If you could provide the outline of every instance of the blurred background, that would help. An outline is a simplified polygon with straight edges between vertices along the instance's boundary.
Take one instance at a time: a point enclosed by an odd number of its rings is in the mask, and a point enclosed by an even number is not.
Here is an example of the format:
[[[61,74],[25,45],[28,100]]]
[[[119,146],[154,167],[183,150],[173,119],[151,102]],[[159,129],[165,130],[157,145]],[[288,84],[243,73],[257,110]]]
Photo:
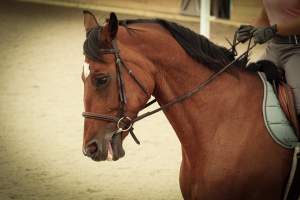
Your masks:
[[[103,22],[110,11],[115,11],[120,19],[129,18],[154,18],[158,17],[177,22],[197,32],[200,28],[200,1],[188,0],[56,0],[6,1],[2,0],[0,4],[0,128],[0,200],[18,199],[22,200],[67,199],[77,200],[112,199],[182,199],[178,182],[181,157],[180,143],[165,117],[160,113],[146,119],[136,125],[135,132],[141,141],[141,146],[136,145],[131,138],[126,139],[124,146],[127,156],[116,162],[95,162],[83,156],[81,149],[83,133],[82,103],[83,87],[80,77],[83,63],[82,44],[85,38],[82,15],[82,9],[89,9]],[[211,1],[209,24],[210,28],[210,39],[220,45],[228,46],[225,37],[231,40],[236,29],[241,23],[251,23],[260,9],[260,1],[237,0]],[[258,46],[252,54],[253,60],[260,55],[262,48]]]

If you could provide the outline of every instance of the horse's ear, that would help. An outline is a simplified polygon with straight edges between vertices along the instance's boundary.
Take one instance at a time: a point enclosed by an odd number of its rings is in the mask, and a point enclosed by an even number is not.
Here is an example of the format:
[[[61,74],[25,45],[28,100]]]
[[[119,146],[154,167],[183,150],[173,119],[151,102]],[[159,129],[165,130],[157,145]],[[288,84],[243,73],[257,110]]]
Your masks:
[[[93,28],[99,26],[99,25],[95,16],[90,12],[86,10],[83,11],[84,19],[84,25],[86,32],[90,31]]]
[[[118,20],[116,14],[112,12],[111,14],[110,12],[110,18],[108,19],[106,24],[104,25],[101,37],[101,39],[105,41],[106,42],[111,42],[116,37],[118,30]]]

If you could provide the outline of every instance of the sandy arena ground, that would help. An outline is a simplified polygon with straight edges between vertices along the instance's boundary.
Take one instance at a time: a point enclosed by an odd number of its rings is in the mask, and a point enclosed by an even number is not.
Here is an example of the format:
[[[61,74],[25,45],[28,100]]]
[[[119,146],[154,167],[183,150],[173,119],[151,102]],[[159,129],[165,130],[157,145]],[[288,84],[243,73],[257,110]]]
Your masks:
[[[0,65],[1,69],[0,88],[0,199],[41,200],[53,199],[57,200],[70,199],[74,200],[131,199],[182,199],[178,182],[178,177],[181,158],[180,144],[168,122],[161,112],[136,124],[135,131],[143,144],[137,147],[131,138],[127,138],[124,145],[127,156],[117,162],[95,162],[83,156],[81,151],[83,122],[81,115],[83,109],[82,98],[83,89],[80,77],[83,59],[82,52],[82,46],[84,35],[81,9],[75,9],[25,3],[6,2],[0,1]],[[234,29],[215,25],[212,29],[212,38],[216,43],[224,44],[224,35],[230,37]],[[197,31],[200,26],[191,23],[186,25]],[[96,12],[99,17],[108,15],[106,13]],[[123,18],[129,16],[119,16]]]

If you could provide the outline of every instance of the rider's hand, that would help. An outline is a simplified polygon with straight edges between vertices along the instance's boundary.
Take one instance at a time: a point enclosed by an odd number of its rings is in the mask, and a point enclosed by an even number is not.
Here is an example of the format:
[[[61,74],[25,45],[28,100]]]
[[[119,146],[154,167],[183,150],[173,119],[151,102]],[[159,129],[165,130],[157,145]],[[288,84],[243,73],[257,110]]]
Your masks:
[[[237,41],[244,43],[245,42],[251,38],[252,34],[255,29],[253,26],[249,25],[241,25],[236,32],[237,36]]]
[[[262,44],[273,38],[276,35],[277,31],[277,26],[275,25],[271,25],[273,26],[265,27],[255,28],[254,32],[253,33],[254,42],[257,43]]]

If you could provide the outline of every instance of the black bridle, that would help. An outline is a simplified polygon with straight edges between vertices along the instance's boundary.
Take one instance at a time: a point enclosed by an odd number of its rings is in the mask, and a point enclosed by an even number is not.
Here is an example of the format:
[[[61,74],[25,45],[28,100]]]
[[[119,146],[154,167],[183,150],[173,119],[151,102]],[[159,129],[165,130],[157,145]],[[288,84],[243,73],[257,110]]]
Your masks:
[[[106,121],[116,123],[117,129],[114,133],[115,134],[126,132],[130,131],[129,132],[136,143],[140,144],[139,140],[138,140],[133,131],[133,124],[138,121],[142,119],[158,112],[164,110],[177,103],[181,102],[195,94],[201,90],[218,76],[225,71],[236,62],[247,56],[249,52],[256,44],[250,45],[250,40],[247,50],[237,58],[228,64],[218,71],[214,73],[207,79],[198,85],[190,91],[182,95],[175,98],[169,102],[156,109],[145,113],[132,119],[126,115],[126,106],[127,102],[124,82],[122,74],[122,70],[123,68],[127,71],[130,76],[137,84],[146,95],[149,96],[146,89],[134,75],[132,71],[128,68],[121,58],[120,53],[116,40],[112,40],[112,48],[108,49],[102,49],[100,50],[102,54],[115,54],[116,69],[119,99],[120,102],[118,116],[114,116],[95,113],[89,112],[83,112],[82,115],[85,118]],[[156,102],[156,98],[145,105],[144,109],[145,108]]]
[[[127,101],[125,87],[123,78],[122,74],[122,70],[123,68],[127,71],[130,76],[137,84],[145,94],[145,95],[149,96],[146,89],[134,75],[132,71],[127,67],[121,58],[119,53],[120,51],[118,47],[117,46],[116,40],[112,40],[112,48],[108,49],[100,49],[101,53],[104,54],[114,54],[115,56],[117,80],[119,100],[120,104],[119,105],[118,117],[114,116],[95,113],[89,112],[84,112],[83,111],[82,116],[89,119],[101,120],[116,123],[117,127],[117,131],[114,134],[130,131],[129,132],[137,144],[140,144],[139,140],[138,140],[133,131],[133,120],[129,117],[125,115],[126,111],[126,107]]]

